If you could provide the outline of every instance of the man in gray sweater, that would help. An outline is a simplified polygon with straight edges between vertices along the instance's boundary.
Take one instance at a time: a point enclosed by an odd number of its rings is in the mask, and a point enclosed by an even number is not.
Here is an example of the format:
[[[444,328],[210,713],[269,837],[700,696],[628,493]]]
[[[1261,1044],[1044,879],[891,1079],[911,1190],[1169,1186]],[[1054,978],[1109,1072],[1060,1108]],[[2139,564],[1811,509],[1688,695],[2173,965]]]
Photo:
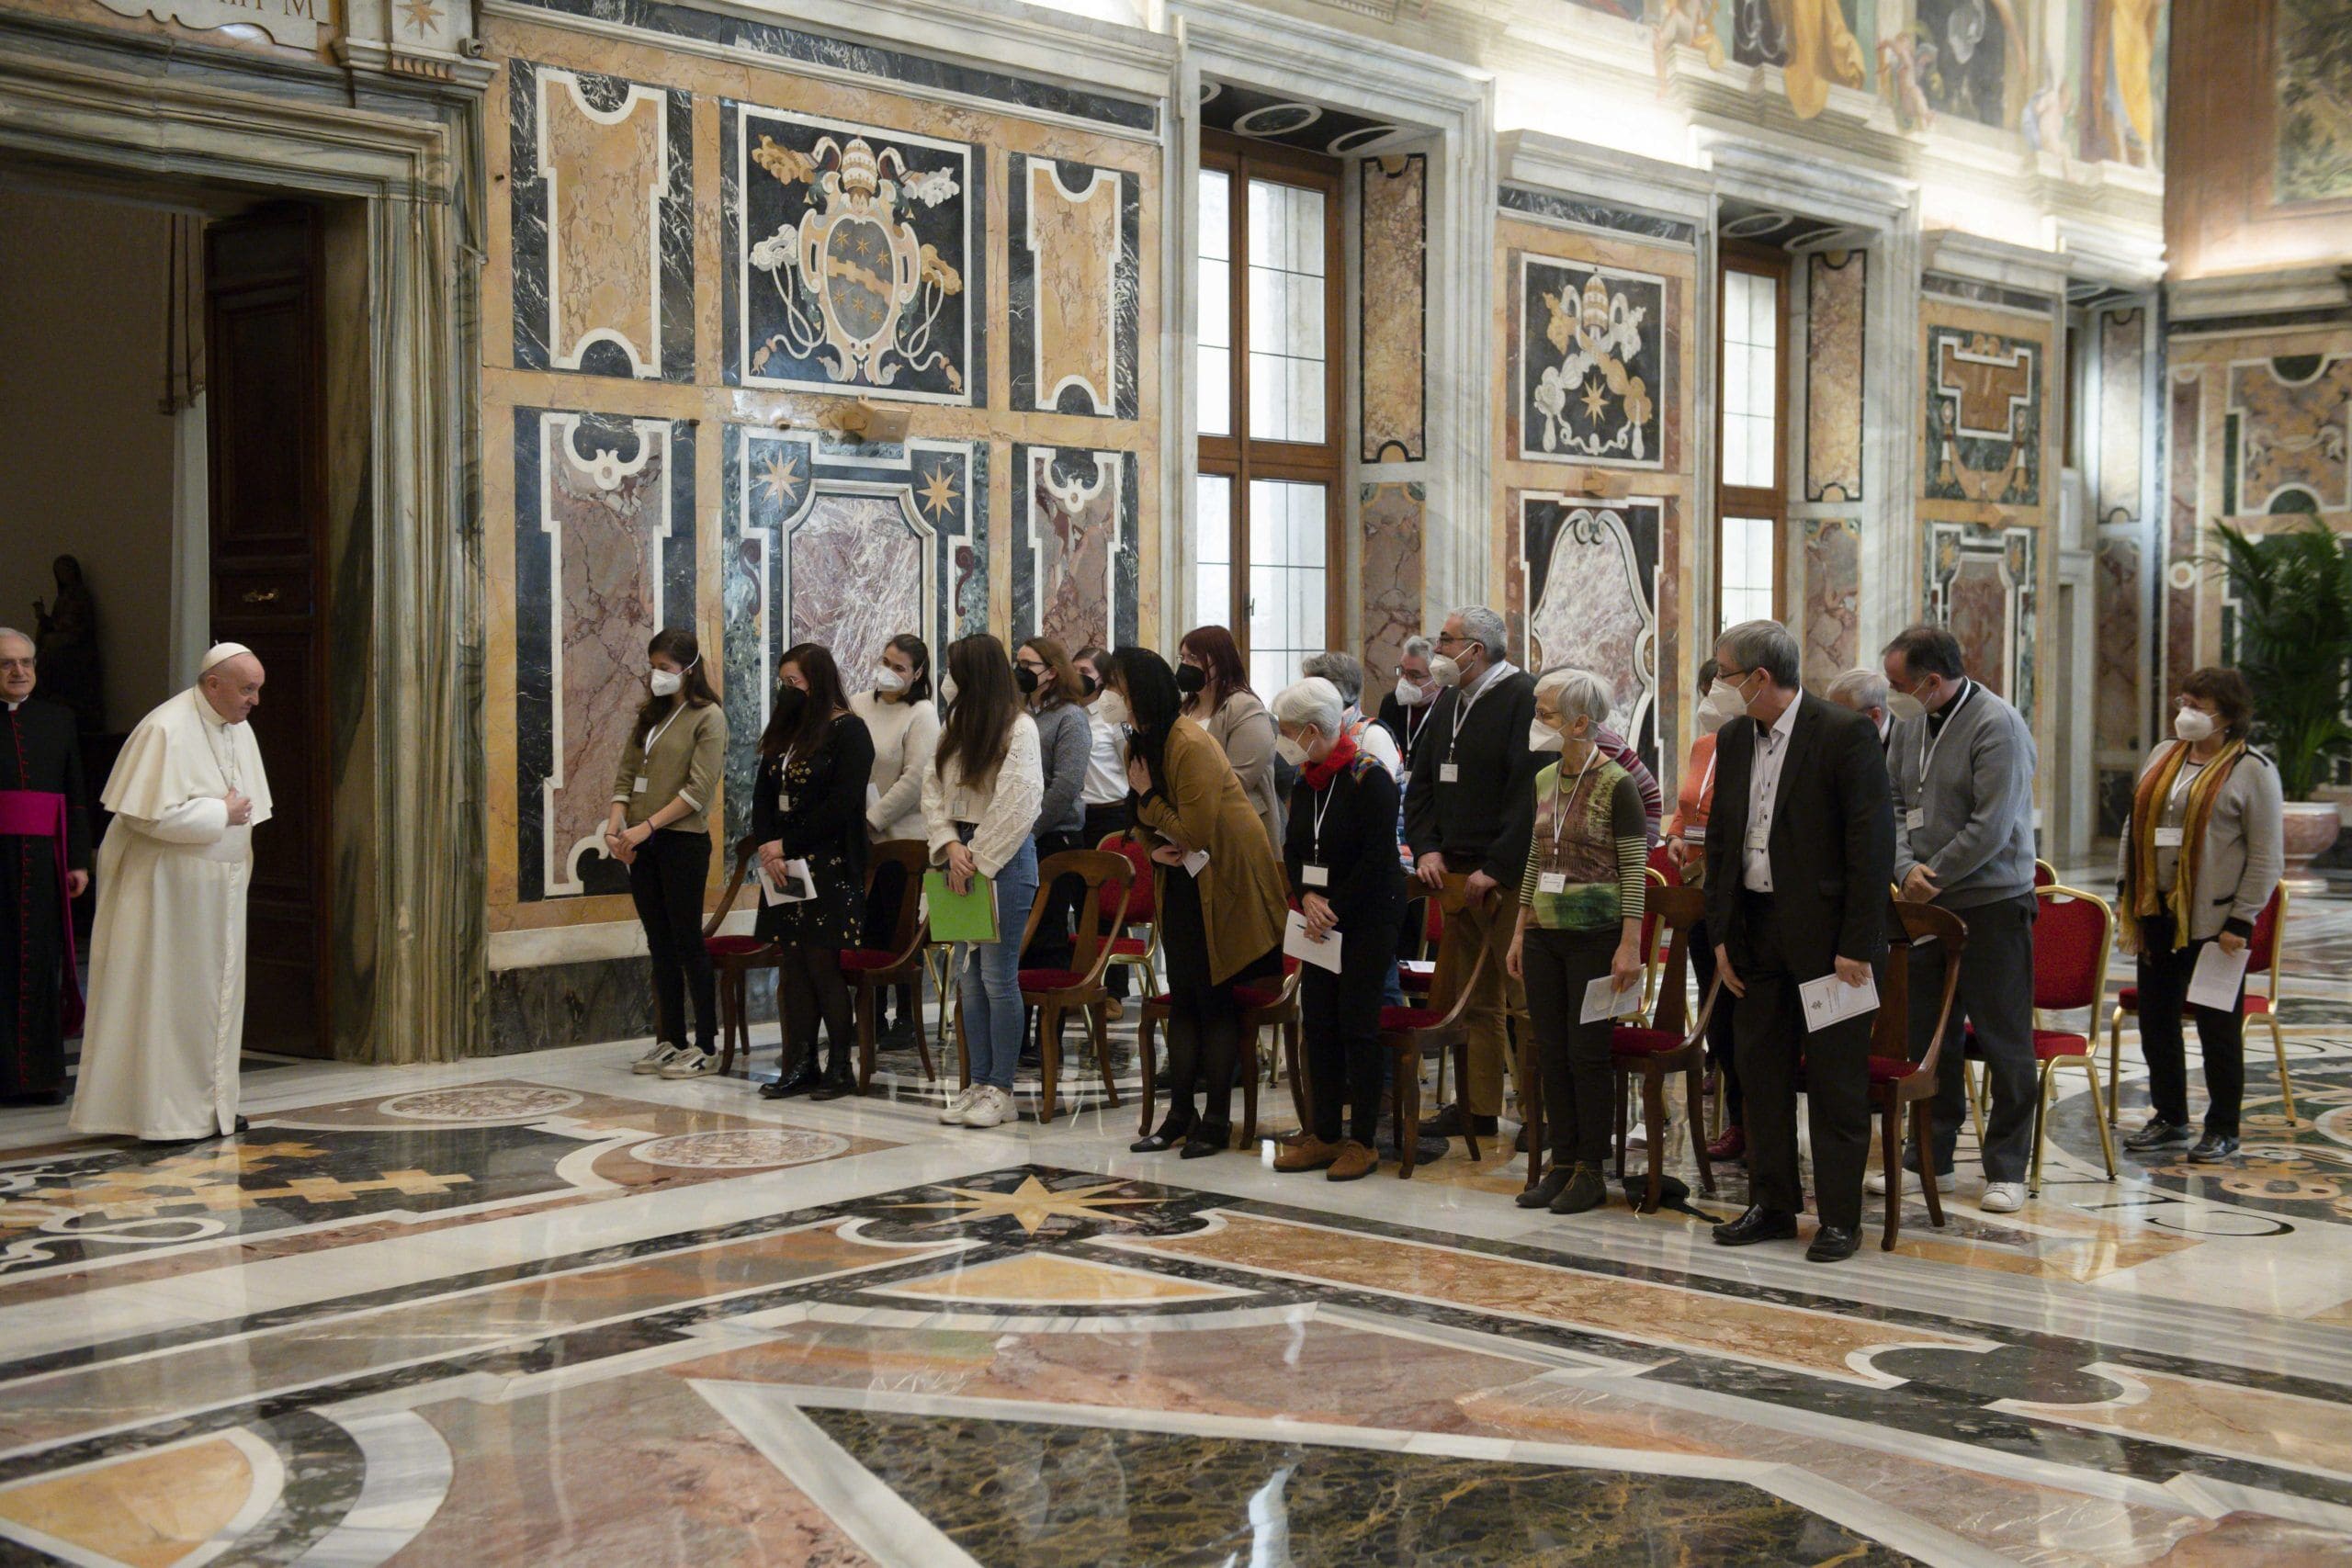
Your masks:
[[[1945,908],[1967,922],[1967,942],[1939,1060],[1931,1152],[1939,1179],[1951,1175],[1958,1133],[1966,1114],[1963,1047],[1970,1025],[1989,1078],[1992,1107],[1981,1153],[1988,1185],[1981,1207],[1988,1213],[2013,1213],[2022,1205],[2038,1080],[2031,1034],[2035,855],[2032,792],[2038,753],[2030,730],[2016,708],[1965,675],[1962,648],[1948,627],[1917,625],[1898,636],[1883,653],[1889,685],[1919,700],[1925,715],[1895,723],[1887,748],[1896,820],[1895,875],[1903,897]],[[1948,958],[1941,947],[1929,943],[1912,951],[1909,985],[1912,1057],[1925,1056],[1941,997]],[[1905,1168],[1916,1172],[1921,1151],[1912,1148],[1903,1156]]]

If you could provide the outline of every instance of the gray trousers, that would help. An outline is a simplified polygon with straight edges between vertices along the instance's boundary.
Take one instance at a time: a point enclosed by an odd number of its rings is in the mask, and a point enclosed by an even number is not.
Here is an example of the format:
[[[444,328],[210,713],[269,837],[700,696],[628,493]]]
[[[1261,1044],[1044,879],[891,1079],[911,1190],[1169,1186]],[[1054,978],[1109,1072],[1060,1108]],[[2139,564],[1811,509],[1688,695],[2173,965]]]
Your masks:
[[[1938,1066],[1939,1092],[1933,1103],[1933,1167],[1939,1174],[1951,1170],[1959,1131],[1970,1116],[1964,1090],[1964,1043],[1972,1024],[1989,1084],[1991,1106],[1984,1134],[1983,1167],[1987,1181],[2020,1182],[2026,1179],[2038,1085],[2038,1066],[2032,1044],[2033,927],[2038,904],[2031,893],[1953,911],[1967,923],[1965,950]],[[1941,998],[1948,959],[1941,944],[1930,943],[1912,949],[1909,976],[1910,1039],[1913,1061],[1924,1058]]]

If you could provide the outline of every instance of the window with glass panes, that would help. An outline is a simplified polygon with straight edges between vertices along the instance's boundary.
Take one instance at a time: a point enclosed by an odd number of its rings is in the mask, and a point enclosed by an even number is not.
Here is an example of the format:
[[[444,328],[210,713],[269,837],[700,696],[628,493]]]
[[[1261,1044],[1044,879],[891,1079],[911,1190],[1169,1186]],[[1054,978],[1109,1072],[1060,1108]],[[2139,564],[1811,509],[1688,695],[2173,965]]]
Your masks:
[[[1242,649],[1253,686],[1266,694],[1295,680],[1302,659],[1329,647],[1337,625],[1340,456],[1339,446],[1341,273],[1339,164],[1279,147],[1204,131],[1201,156],[1195,383],[1199,441],[1193,587],[1197,616],[1230,626]]]
[[[1719,628],[1753,619],[1783,617],[1786,497],[1784,471],[1788,259],[1783,253],[1724,248],[1719,270],[1719,424],[1718,526],[1715,555]]]

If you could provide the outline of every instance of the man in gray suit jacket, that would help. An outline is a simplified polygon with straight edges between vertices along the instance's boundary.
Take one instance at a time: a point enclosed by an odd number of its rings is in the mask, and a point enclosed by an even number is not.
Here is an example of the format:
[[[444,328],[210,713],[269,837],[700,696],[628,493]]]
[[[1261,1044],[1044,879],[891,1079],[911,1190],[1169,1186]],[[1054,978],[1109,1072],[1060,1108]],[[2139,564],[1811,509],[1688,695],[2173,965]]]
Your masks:
[[[1992,1106],[1981,1153],[1988,1186],[1981,1206],[1989,1213],[2012,1213],[2022,1205],[2038,1080],[2032,1034],[2033,923],[2036,916],[2032,790],[2037,754],[2031,732],[2015,707],[1965,675],[1961,644],[1945,626],[1916,626],[1898,636],[1883,653],[1889,685],[1918,699],[1926,714],[1895,724],[1887,748],[1896,823],[1895,874],[1903,898],[1941,906],[1966,921],[1968,940],[1939,1058],[1931,1152],[1939,1179],[1951,1175],[1957,1135],[1966,1115],[1963,1044],[1970,1025],[1990,1081]],[[1911,1049],[1915,1061],[1925,1055],[1941,997],[1948,955],[1929,943],[1911,950]],[[1916,1172],[1920,1150],[1906,1150],[1903,1165]]]

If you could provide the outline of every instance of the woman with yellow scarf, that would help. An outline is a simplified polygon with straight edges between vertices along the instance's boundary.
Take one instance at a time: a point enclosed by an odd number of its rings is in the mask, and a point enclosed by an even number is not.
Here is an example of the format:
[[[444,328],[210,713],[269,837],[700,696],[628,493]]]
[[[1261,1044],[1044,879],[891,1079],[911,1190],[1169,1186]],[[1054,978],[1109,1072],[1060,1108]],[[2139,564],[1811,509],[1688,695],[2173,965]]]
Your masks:
[[[2244,949],[2282,873],[2282,794],[2277,769],[2245,743],[2254,697],[2245,678],[2234,670],[2208,667],[2184,681],[2175,713],[2176,739],[2159,745],[2140,774],[2119,852],[2119,908],[2122,950],[2137,957],[2138,1009],[2153,1105],[2152,1118],[2124,1143],[2133,1152],[2152,1152],[2189,1143],[2183,1023],[2188,990],[2199,955],[2210,943],[2234,956]],[[2237,1005],[2227,1010],[2194,1008],[2210,1100],[2201,1137],[2187,1156],[2191,1162],[2219,1162],[2237,1154],[2244,1081],[2241,979]]]

